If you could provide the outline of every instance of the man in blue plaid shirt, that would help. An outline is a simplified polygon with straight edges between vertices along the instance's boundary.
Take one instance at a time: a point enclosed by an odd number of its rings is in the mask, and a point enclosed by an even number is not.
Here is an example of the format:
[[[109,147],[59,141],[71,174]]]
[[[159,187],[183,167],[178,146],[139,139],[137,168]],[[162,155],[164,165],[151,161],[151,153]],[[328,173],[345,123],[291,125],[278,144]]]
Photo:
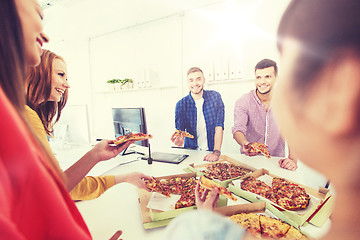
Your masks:
[[[223,138],[224,120],[224,105],[221,96],[218,92],[210,90],[204,90],[205,79],[202,70],[196,66],[188,70],[187,75],[187,83],[190,91],[188,95],[183,98],[176,104],[175,117],[175,125],[176,129],[186,131],[195,137],[191,139],[183,136],[176,136],[174,133],[171,139],[175,145],[187,148],[213,151],[205,156],[204,160],[209,161],[217,161],[221,153],[221,147]]]

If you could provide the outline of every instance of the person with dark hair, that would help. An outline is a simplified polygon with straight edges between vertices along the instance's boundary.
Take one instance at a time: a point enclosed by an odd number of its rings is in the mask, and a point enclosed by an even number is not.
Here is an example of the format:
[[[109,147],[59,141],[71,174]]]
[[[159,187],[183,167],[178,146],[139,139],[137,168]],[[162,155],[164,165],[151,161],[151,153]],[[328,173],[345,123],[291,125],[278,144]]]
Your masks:
[[[307,1],[297,0],[290,3],[281,20],[278,31],[278,46],[281,56],[282,74],[278,81],[273,101],[274,110],[282,132],[291,146],[295,154],[306,164],[325,175],[334,187],[336,192],[336,200],[331,219],[332,227],[324,239],[360,239],[360,231],[359,227],[360,213],[359,209],[351,204],[360,201],[359,177],[360,163],[360,29],[360,0],[315,0]]]
[[[36,137],[31,134],[31,129],[27,125],[24,115],[25,99],[25,69],[26,65],[36,66],[40,61],[41,47],[47,38],[42,32],[42,11],[36,0],[2,0],[0,4],[0,20],[1,24],[0,33],[0,108],[1,115],[0,122],[1,133],[0,154],[0,239],[91,239],[90,232],[64,186],[62,172],[56,167],[55,160],[46,151]]]
[[[263,59],[255,65],[255,81],[256,89],[244,95],[239,99],[236,102],[234,110],[234,125],[232,129],[233,137],[240,146],[240,150],[244,155],[253,156],[259,154],[255,152],[250,152],[249,143],[256,142],[260,142],[267,145],[271,156],[285,157],[285,141],[281,135],[277,124],[273,116],[271,104],[272,91],[278,72],[277,65],[275,61],[268,59]],[[288,158],[278,160],[280,167],[290,170],[297,170],[297,160],[290,155],[290,149]]]
[[[358,225],[360,218],[360,210],[352,205],[360,199],[359,178],[360,162],[360,128],[359,124],[360,114],[360,15],[360,0],[313,0],[309,1],[299,0],[292,0],[282,17],[278,31],[278,48],[280,52],[283,69],[276,86],[273,102],[275,116],[279,122],[280,129],[296,154],[302,161],[325,175],[334,186],[336,193],[336,199],[331,218],[331,229],[320,239],[333,240],[343,239],[350,240],[360,239],[360,231]],[[193,213],[197,216],[186,216],[182,215],[182,219],[172,221],[170,225],[175,224],[177,229],[188,230],[180,232],[169,232],[165,239],[175,239],[180,236],[184,239],[193,239],[190,230],[194,222],[209,218],[215,214],[202,215]],[[208,235],[209,230],[205,226],[196,228],[198,239],[213,239],[219,232]],[[218,222],[227,225],[232,228],[224,219],[217,218]],[[239,239],[235,232],[232,239]],[[211,201],[206,205],[212,205]]]
[[[36,0],[2,0],[0,4],[0,110],[1,114],[0,123],[1,132],[0,151],[0,239],[78,239],[91,239],[91,235],[84,221],[69,194],[64,184],[66,180],[55,159],[28,123],[25,106],[26,102],[25,87],[25,72],[26,66],[35,66],[39,64],[43,43],[48,41],[47,36],[43,34],[42,21],[42,9]],[[124,145],[112,149],[114,154],[122,152]],[[122,232],[118,230],[111,240],[118,239]]]
[[[187,83],[190,91],[188,95],[177,102],[175,112],[175,126],[177,130],[186,131],[195,137],[193,139],[177,135],[174,133],[171,138],[173,143],[178,146],[183,146],[187,148],[212,151],[204,157],[204,161],[217,161],[221,153],[221,148],[223,139],[224,121],[224,105],[221,96],[218,92],[210,90],[204,90],[205,78],[201,69],[197,67],[191,67],[187,73]]]
[[[67,101],[69,84],[67,80],[67,68],[64,59],[56,54],[48,50],[43,50],[41,57],[41,61],[38,66],[28,68],[28,73],[26,81],[27,87],[27,105],[25,109],[25,113],[29,123],[33,128],[35,133],[52,155],[51,148],[47,140],[46,134],[51,137],[52,127],[60,118],[62,109],[65,107]],[[144,179],[150,179],[151,177],[138,172],[120,175],[110,175],[94,177],[85,175],[99,162],[108,160],[115,157],[119,154],[113,151],[114,147],[109,146],[110,140],[103,140],[92,149],[67,170],[65,170],[66,182],[67,188],[73,200],[90,200],[98,197],[111,187],[122,182],[127,182],[144,189],[149,190],[145,185]],[[121,148],[129,146],[134,141],[130,141]]]

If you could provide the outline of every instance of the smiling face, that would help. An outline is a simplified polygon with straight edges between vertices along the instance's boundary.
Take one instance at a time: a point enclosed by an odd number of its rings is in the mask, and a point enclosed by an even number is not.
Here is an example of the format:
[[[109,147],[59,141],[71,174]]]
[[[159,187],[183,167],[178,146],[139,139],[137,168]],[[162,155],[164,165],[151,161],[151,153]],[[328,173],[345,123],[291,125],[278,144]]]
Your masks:
[[[257,92],[260,94],[265,94],[269,93],[272,89],[272,87],[276,78],[275,73],[274,67],[270,67],[262,69],[257,69],[255,72],[255,81]]]
[[[191,93],[197,95],[202,93],[204,87],[205,79],[202,72],[198,71],[191,73],[187,76],[187,81],[189,89]]]
[[[40,62],[40,58],[42,51],[41,46],[42,48],[43,43],[48,41],[46,36],[42,33],[43,29],[42,22],[43,16],[42,10],[40,6],[36,0],[15,0],[16,4],[23,31],[24,42],[25,50],[26,64],[29,66],[37,66]]]
[[[53,101],[58,102],[60,101],[64,93],[70,86],[67,80],[67,71],[66,64],[60,59],[56,58],[53,62],[52,67],[52,87],[49,99],[49,101]]]

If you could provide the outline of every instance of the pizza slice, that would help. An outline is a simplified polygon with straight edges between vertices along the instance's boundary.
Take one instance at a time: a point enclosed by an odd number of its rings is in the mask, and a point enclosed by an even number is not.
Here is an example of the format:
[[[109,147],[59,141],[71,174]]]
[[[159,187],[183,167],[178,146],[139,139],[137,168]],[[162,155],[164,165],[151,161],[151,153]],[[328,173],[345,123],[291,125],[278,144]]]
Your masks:
[[[309,239],[298,230],[292,226],[291,225],[288,231],[284,237],[280,238],[281,239],[294,240],[298,240]]]
[[[241,213],[239,214],[238,214],[230,216],[230,219],[234,221],[238,224],[242,226],[244,228],[250,233],[255,236],[260,238],[261,234],[260,222],[259,215],[252,213]]]
[[[238,201],[237,200],[232,194],[229,190],[219,184],[204,176],[201,176],[200,178],[200,182],[201,186],[202,186],[207,189],[211,190],[215,188],[217,188],[220,195],[224,196],[225,197],[234,201]]]
[[[195,206],[195,195],[193,194],[189,194],[183,193],[180,198],[176,203],[175,205],[175,209],[183,208],[193,206]]]
[[[159,179],[154,177],[153,177],[149,180],[146,179],[145,182],[146,185],[151,191],[160,193],[168,197],[170,197],[170,192],[167,190],[165,188],[161,183]]]
[[[249,191],[258,195],[265,197],[267,196],[269,191],[271,191],[271,187],[262,181],[258,180],[252,176],[250,176],[246,178],[241,182],[241,189],[246,190],[244,191]]]
[[[251,142],[253,143],[249,143],[248,146],[250,148],[250,152],[258,152],[262,153],[265,157],[269,158],[271,157],[267,146],[265,144],[258,142]]]
[[[176,130],[174,134],[176,135],[174,136],[184,136],[190,138],[194,138],[194,136],[189,133],[185,131],[180,130]]]
[[[291,226],[277,219],[272,218],[267,216],[261,215],[260,216],[260,225],[262,233],[262,236],[271,238],[275,238],[277,239],[285,236],[288,231],[290,227]]]
[[[114,144],[117,145],[119,145],[132,140],[139,141],[153,138],[151,134],[137,133],[129,133],[121,136],[120,136],[114,140]]]

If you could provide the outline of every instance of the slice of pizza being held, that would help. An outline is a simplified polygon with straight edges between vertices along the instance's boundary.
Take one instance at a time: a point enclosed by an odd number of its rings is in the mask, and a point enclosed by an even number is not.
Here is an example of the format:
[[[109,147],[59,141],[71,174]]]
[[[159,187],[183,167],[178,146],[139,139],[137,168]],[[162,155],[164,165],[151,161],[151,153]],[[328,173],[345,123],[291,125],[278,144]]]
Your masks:
[[[249,143],[248,146],[250,148],[250,152],[258,152],[262,153],[265,157],[269,158],[271,157],[267,146],[265,144],[258,142],[251,142],[253,143]]]
[[[120,136],[114,140],[114,144],[117,145],[119,145],[125,143],[125,142],[134,140],[135,141],[140,141],[153,138],[151,134],[137,133],[129,133],[122,136]]]
[[[170,197],[170,193],[169,191],[165,189],[165,187],[160,181],[158,178],[153,177],[149,180],[145,180],[145,183],[146,185],[151,191],[156,192],[157,192],[164,195],[165,196]]]
[[[190,138],[194,138],[194,136],[189,133],[185,131],[180,130],[176,130],[174,134],[176,135],[174,136],[184,136]]]
[[[232,194],[229,190],[219,184],[204,176],[201,176],[200,178],[200,182],[201,186],[202,186],[207,189],[211,190],[215,188],[217,188],[220,195],[224,196],[225,197],[234,201],[238,201],[237,200]]]

